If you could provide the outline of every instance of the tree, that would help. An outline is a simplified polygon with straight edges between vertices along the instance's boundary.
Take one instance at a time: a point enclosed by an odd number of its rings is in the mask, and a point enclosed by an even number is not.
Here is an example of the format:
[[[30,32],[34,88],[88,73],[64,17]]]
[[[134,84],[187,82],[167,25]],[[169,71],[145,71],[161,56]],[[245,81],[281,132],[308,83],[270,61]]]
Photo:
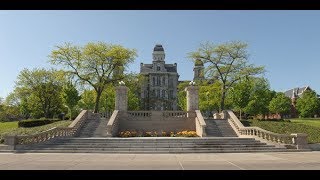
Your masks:
[[[187,82],[183,82],[179,83],[177,89],[178,87],[177,96],[177,102],[178,106],[181,110],[186,111],[187,109],[186,94],[186,92],[184,91],[187,86],[189,85],[189,81],[185,81]]]
[[[215,111],[219,110],[220,105],[221,87],[221,83],[217,81],[213,83],[211,83],[205,80],[201,80],[203,81],[198,81],[199,87],[199,108],[202,112],[206,112],[207,117],[208,116],[212,114],[211,113],[214,109]]]
[[[67,72],[71,75],[77,78],[82,82],[92,87],[96,93],[94,112],[97,113],[99,109],[100,98],[107,85],[107,84],[117,82],[123,79],[123,73],[124,67],[128,65],[128,63],[132,62],[136,56],[136,51],[132,49],[127,49],[120,45],[116,45],[108,44],[101,42],[96,43],[89,43],[84,46],[78,46],[67,43],[61,46],[57,46],[57,49],[53,50],[50,56],[50,62],[55,65],[61,65],[65,67]]]
[[[312,117],[316,114],[318,109],[320,108],[320,104],[319,99],[317,96],[316,92],[311,90],[306,90],[302,95],[301,97],[297,99],[296,107],[298,111],[300,116],[303,117]]]
[[[219,80],[222,84],[220,103],[220,111],[225,109],[225,102],[227,91],[237,82],[244,77],[254,76],[260,74],[264,71],[264,67],[256,67],[252,64],[248,64],[247,58],[248,58],[247,48],[247,44],[242,42],[231,42],[219,45],[215,45],[210,43],[201,44],[199,49],[196,51],[191,53],[190,56],[193,59],[198,59],[202,60],[206,64],[208,64],[206,71],[210,78]]]
[[[60,112],[62,107],[62,100],[60,96],[62,91],[62,87],[64,82],[64,73],[61,71],[41,69],[32,69],[34,70],[23,69],[18,76],[15,90],[19,97],[21,102],[27,103],[27,107],[26,109],[30,110],[31,115],[37,118],[44,117],[49,118]]]
[[[84,90],[82,94],[81,93],[81,98],[79,102],[78,103],[79,107],[83,109],[92,110],[93,110],[95,106],[96,92],[93,90]]]
[[[74,108],[77,104],[81,97],[78,92],[74,85],[70,82],[63,86],[63,90],[62,94],[63,102],[68,108],[70,112],[70,121],[72,118],[72,112]]]
[[[275,113],[280,115],[281,117],[285,114],[289,113],[291,108],[291,99],[288,97],[283,93],[277,93],[275,97],[273,97],[269,104],[269,110],[271,113]]]
[[[270,90],[270,87],[267,79],[263,78],[254,78],[253,81],[253,86],[251,91],[250,98],[248,105],[244,109],[246,113],[256,116],[258,115],[262,115],[264,117],[269,113],[269,109],[268,106],[271,100],[275,95],[275,92]]]
[[[240,121],[242,118],[242,113],[244,109],[248,104],[249,103],[252,86],[252,82],[249,79],[245,78],[245,79],[239,82],[230,90],[230,94],[232,101],[233,104],[236,109],[240,110]]]

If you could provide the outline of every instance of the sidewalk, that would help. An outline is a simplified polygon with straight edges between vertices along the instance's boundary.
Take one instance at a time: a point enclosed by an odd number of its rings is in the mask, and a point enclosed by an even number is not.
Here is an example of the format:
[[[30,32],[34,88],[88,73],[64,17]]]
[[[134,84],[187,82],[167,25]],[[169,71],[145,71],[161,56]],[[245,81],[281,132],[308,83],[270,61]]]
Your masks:
[[[110,154],[62,153],[0,153],[0,170],[320,170],[320,153],[318,150],[313,152],[298,152],[264,153],[237,153],[187,154]]]

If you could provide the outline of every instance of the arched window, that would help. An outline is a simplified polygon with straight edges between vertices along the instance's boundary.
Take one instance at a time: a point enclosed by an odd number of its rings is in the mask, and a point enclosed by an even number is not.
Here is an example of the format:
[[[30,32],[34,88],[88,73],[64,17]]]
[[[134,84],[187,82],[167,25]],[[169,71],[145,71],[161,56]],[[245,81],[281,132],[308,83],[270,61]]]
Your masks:
[[[153,86],[155,86],[156,80],[155,76],[154,78],[153,76],[153,83],[152,81]]]
[[[160,71],[161,69],[160,65],[157,65],[157,71]]]

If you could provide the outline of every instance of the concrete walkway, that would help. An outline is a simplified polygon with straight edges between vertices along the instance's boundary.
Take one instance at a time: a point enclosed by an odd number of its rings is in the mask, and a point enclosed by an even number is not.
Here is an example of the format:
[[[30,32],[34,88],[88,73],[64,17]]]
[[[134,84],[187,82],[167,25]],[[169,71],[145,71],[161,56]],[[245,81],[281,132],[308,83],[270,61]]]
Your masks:
[[[297,170],[320,170],[320,152],[313,151],[315,152],[298,152],[264,153],[233,153],[191,154],[98,154],[74,153],[72,154],[62,153],[0,153],[0,170],[84,170],[143,170]]]

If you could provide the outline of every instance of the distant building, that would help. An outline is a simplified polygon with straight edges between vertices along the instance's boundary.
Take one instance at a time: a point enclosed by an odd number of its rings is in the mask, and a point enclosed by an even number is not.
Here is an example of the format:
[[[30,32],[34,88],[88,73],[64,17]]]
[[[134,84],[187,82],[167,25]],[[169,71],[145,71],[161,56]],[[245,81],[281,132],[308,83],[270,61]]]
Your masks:
[[[165,64],[165,54],[164,49],[161,44],[157,44],[154,48],[152,53],[153,57],[152,64],[145,64],[141,63],[140,68],[140,74],[145,76],[145,80],[141,88],[141,108],[144,110],[177,110],[177,90],[178,80],[179,76],[177,72],[177,63],[171,64]]]
[[[308,86],[304,86],[306,87],[300,87],[299,89],[299,87],[288,90],[284,92],[285,96],[289,97],[291,100],[291,111],[289,116],[287,117],[292,118],[298,117],[298,112],[296,108],[296,104],[297,98],[302,96],[302,95],[306,90],[310,90],[312,89]]]

